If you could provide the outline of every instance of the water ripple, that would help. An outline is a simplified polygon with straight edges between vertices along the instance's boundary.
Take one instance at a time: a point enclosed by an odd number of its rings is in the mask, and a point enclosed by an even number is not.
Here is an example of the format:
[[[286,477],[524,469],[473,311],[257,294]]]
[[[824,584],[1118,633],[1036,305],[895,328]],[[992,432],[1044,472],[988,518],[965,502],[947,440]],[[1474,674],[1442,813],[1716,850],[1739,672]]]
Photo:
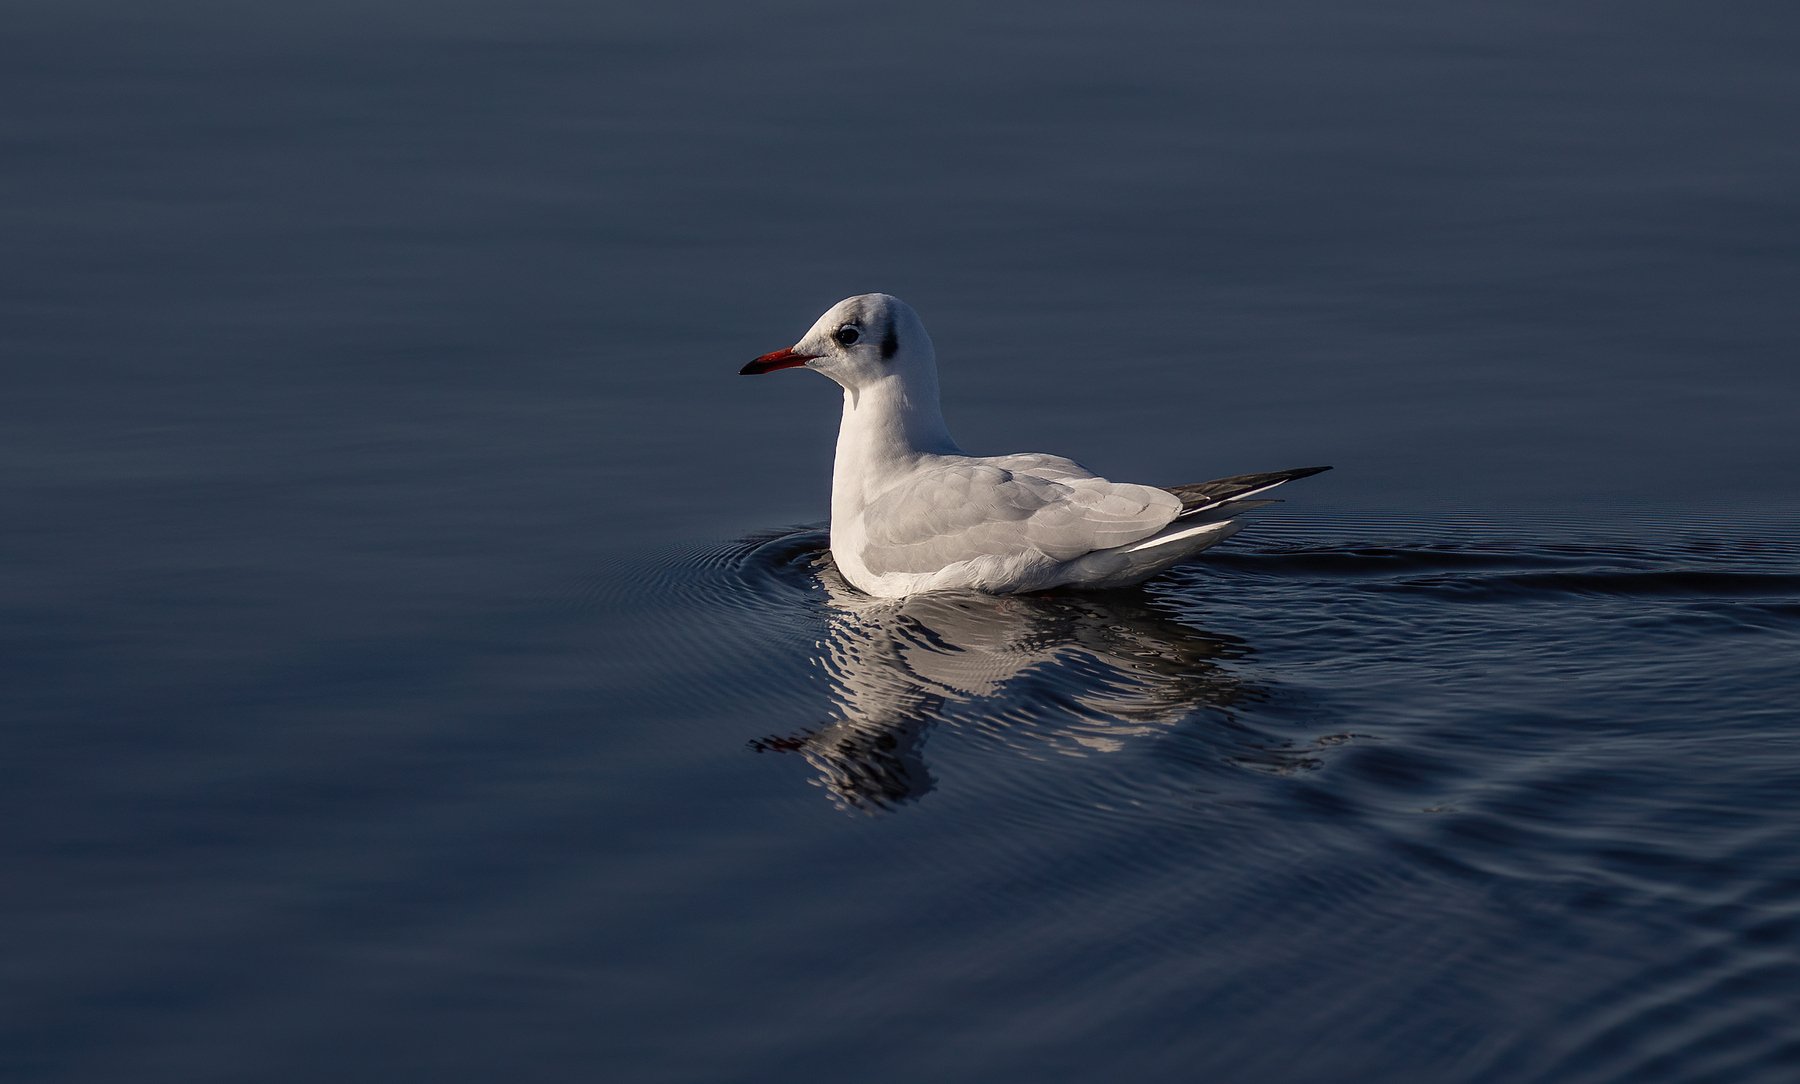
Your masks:
[[[1219,552],[1135,591],[999,599],[963,593],[875,601],[851,589],[832,568],[823,529],[805,527],[760,533],[726,545],[665,553],[612,586],[615,596],[652,597],[710,614],[707,636],[725,641],[752,635],[764,659],[778,643],[821,693],[818,722],[748,739],[757,751],[800,754],[815,771],[814,780],[842,808],[877,812],[912,802],[937,788],[941,773],[926,765],[926,740],[940,726],[957,733],[956,754],[991,779],[1011,769],[991,761],[994,750],[1022,760],[1119,754],[1283,777],[1318,771],[1336,757],[1344,784],[1417,797],[1419,806],[1444,799],[1472,774],[1455,756],[1395,740],[1363,741],[1336,720],[1342,686],[1313,686],[1306,669],[1270,671],[1254,641],[1288,650],[1354,626],[1366,650],[1416,665],[1458,668],[1466,663],[1432,659],[1435,644],[1464,641],[1476,652],[1493,642],[1497,626],[1453,607],[1472,601],[1553,603],[1558,599],[1676,601],[1754,634],[1791,634],[1800,578],[1795,546],[1768,539],[1713,537],[1655,524],[1585,537],[1569,523],[1538,541],[1487,537],[1477,524],[1452,520],[1383,525],[1383,533],[1406,541],[1371,541],[1367,526],[1326,520],[1277,520],[1262,541]],[[1082,798],[1104,803],[1145,782],[1141,777],[1102,774],[1061,782]],[[1679,634],[1671,613],[1611,616],[1638,624],[1650,638]],[[1421,623],[1438,626],[1431,646],[1418,640]],[[1333,651],[1326,667],[1353,666],[1355,659]],[[1550,641],[1513,650],[1549,651]],[[1420,600],[1387,605],[1382,595]]]
[[[1791,706],[1760,693],[1787,670],[1800,629],[1800,549],[1781,525],[1696,532],[1693,524],[1541,524],[1542,536],[1474,517],[1365,523],[1285,518],[1133,591],[999,599],[961,593],[875,601],[848,588],[831,565],[825,531],[807,526],[652,556],[586,591],[579,607],[634,608],[652,616],[634,650],[704,656],[717,723],[703,737],[770,757],[741,763],[778,789],[802,780],[844,813],[938,815],[956,831],[884,852],[897,882],[925,881],[965,843],[984,863],[962,898],[1004,911],[1013,925],[975,929],[922,955],[916,978],[1040,957],[1046,985],[1066,972],[1105,977],[1126,1002],[1182,1003],[1199,951],[1239,1012],[1274,1011],[1312,974],[1366,976],[1354,1002],[1307,1001],[1296,1029],[1419,1030],[1385,1015],[1386,1006],[1447,1004],[1427,1055],[1463,1080],[1624,1081],[1751,1079],[1800,1055],[1783,994],[1799,986],[1800,882],[1783,873],[1800,844],[1800,753]],[[1485,990],[1544,989],[1543,1006],[1511,1009],[1535,1034],[1470,1032]],[[1271,1051],[1223,1042],[1216,1056],[1242,1073],[1282,1075]],[[1101,1034],[1124,1023],[1086,1005],[1083,1027]],[[1121,964],[1106,945],[1153,947]],[[1069,956],[1043,956],[1047,935]]]

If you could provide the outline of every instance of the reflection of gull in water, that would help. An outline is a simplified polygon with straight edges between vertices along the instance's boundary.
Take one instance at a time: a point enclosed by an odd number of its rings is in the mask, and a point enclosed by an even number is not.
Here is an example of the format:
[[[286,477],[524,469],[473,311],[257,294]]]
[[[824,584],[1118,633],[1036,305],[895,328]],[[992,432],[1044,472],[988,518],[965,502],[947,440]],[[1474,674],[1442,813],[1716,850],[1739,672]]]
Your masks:
[[[927,594],[889,601],[862,595],[828,566],[820,570],[829,623],[816,660],[826,675],[836,719],[819,730],[753,743],[758,750],[800,751],[836,800],[847,807],[872,810],[918,798],[934,783],[921,755],[928,724],[957,716],[972,705],[980,714],[955,721],[991,730],[1009,740],[1028,739],[1028,750],[1088,756],[1120,749],[1127,739],[1173,726],[1203,706],[1224,706],[1247,695],[1246,686],[1218,663],[1248,653],[1243,645],[1201,632],[1156,609],[1142,591],[1000,598],[972,593]]]

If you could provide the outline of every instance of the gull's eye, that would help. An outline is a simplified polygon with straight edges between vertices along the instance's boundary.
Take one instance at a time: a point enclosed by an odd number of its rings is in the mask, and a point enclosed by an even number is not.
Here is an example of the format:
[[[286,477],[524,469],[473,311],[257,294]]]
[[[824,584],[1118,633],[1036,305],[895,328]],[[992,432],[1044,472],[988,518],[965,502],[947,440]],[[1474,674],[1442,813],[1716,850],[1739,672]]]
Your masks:
[[[839,344],[846,347],[852,346],[860,340],[860,334],[859,329],[852,325],[847,325],[840,328],[834,333],[833,338]]]

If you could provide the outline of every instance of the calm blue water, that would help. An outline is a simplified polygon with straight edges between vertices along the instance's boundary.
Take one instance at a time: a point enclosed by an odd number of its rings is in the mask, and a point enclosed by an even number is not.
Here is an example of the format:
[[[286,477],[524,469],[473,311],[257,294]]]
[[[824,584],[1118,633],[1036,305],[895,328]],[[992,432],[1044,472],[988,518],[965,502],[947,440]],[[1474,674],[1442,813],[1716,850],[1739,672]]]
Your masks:
[[[0,20],[0,858],[0,1076],[17,1081],[1794,1081],[1800,1070],[1800,203],[1800,18],[1790,4],[1178,4],[668,5],[632,13],[593,3],[244,5],[24,1]],[[870,289],[907,297],[934,332],[953,431],[973,451],[1056,450],[1115,477],[1167,484],[1323,461],[1337,465],[1206,559],[1123,594],[870,603],[841,583],[824,551],[835,389],[807,373],[738,380],[743,360],[790,343],[833,300]]]

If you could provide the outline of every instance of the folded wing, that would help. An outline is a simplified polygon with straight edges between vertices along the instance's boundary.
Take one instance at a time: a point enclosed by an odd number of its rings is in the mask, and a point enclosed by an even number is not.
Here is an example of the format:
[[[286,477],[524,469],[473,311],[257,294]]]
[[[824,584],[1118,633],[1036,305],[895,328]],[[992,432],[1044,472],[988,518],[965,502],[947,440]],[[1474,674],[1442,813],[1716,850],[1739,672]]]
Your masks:
[[[1060,562],[1148,538],[1170,523],[1182,510],[1182,499],[1169,492],[1149,486],[1112,482],[1098,478],[1068,460],[1023,455],[984,459],[954,458],[920,471],[877,498],[865,511],[866,541],[864,560],[873,573],[930,573],[957,562],[986,557]]]

